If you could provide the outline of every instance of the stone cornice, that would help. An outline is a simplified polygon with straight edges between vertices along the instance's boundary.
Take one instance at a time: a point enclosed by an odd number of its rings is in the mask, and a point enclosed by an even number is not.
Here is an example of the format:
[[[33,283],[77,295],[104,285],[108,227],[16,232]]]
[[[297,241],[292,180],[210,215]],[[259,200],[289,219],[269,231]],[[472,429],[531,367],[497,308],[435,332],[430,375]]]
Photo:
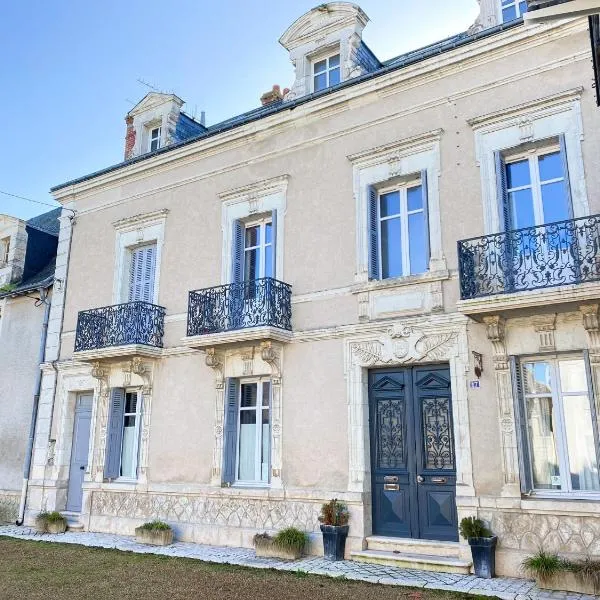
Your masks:
[[[165,219],[169,211],[168,209],[161,209],[159,210],[140,214],[118,220],[113,222],[114,229],[121,231],[130,229],[134,229],[147,226],[148,224],[152,224]]]
[[[276,193],[282,193],[286,191],[290,176],[287,174],[283,175],[226,191],[219,194],[219,198],[223,201],[229,202],[242,201],[254,196],[264,196]]]

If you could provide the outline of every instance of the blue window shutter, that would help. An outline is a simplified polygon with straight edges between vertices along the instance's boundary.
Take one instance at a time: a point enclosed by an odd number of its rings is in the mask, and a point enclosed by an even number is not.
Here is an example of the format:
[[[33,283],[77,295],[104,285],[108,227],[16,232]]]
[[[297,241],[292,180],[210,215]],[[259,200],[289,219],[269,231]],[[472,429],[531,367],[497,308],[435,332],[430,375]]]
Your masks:
[[[277,261],[277,210],[273,210],[271,214],[272,222],[271,234],[272,236],[272,275],[274,279],[277,279],[277,273],[276,269]]]
[[[514,229],[512,219],[511,210],[507,190],[507,186],[506,165],[503,157],[501,151],[495,151],[495,162],[497,193],[497,198],[499,210],[499,221],[500,226],[499,231],[508,231]]]
[[[238,409],[239,395],[239,380],[232,378],[228,378],[226,382],[224,438],[223,447],[223,469],[222,480],[223,484],[232,485],[235,481],[235,477],[237,446]]]
[[[105,479],[115,479],[120,476],[121,448],[123,432],[123,420],[125,400],[125,390],[122,388],[113,388],[111,392],[110,403],[110,413],[107,427],[108,429],[106,437],[106,453],[104,475]]]
[[[428,195],[428,177],[427,170],[425,169],[421,171],[421,178],[422,194],[424,214],[424,231],[426,246],[427,266],[427,270],[429,270],[430,249],[430,239],[429,218]]]
[[[376,280],[380,279],[379,260],[379,234],[378,211],[378,195],[377,191],[373,186],[369,186],[368,190],[367,207],[368,244],[368,265],[369,279]]]
[[[242,282],[243,278],[244,232],[244,228],[243,223],[236,219],[233,223],[232,252],[232,270],[231,277],[233,283]]]
[[[519,464],[521,493],[528,494],[533,490],[529,446],[527,436],[527,430],[526,411],[520,362],[516,356],[510,356],[510,369],[513,392],[513,396],[515,417],[515,424]]]
[[[129,283],[129,302],[140,301],[153,302],[156,256],[156,245],[148,245],[132,250]]]
[[[595,392],[590,359],[589,350],[584,350],[584,358],[587,378],[588,394],[590,405],[593,432],[596,451],[596,457],[599,464],[600,464],[600,432],[598,428],[598,414],[596,408]]]
[[[574,218],[573,211],[571,188],[570,181],[568,163],[568,158],[566,146],[566,140],[564,134],[560,134],[559,137],[560,148],[560,152],[563,170],[564,177],[564,181],[565,195],[571,218]]]

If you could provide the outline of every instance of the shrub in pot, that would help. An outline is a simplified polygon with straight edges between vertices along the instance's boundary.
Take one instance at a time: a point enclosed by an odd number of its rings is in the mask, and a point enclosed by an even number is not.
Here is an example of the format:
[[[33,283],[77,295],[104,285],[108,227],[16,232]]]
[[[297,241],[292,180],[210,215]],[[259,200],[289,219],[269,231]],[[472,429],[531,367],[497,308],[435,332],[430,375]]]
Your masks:
[[[135,529],[135,537],[137,542],[157,546],[165,546],[173,543],[173,530],[168,524],[161,521],[157,520],[143,524]]]
[[[35,522],[37,530],[43,533],[64,533],[67,528],[67,521],[65,517],[55,510],[54,512],[43,512],[38,514]]]
[[[534,555],[525,558],[521,565],[523,570],[529,575],[534,577],[539,588],[543,589],[569,591],[584,594],[596,595],[600,589],[600,561],[589,558],[573,561],[562,558],[557,555],[540,550]]]
[[[495,550],[497,542],[497,537],[486,527],[484,522],[480,519],[472,517],[464,517],[460,524],[460,533],[468,542],[471,548],[471,552],[473,561],[475,576],[483,578],[491,578],[495,577]]]
[[[336,561],[344,559],[346,541],[349,529],[349,514],[347,506],[336,499],[332,499],[331,501],[322,505],[320,517],[319,515],[320,526],[323,536],[324,556],[327,560]]]
[[[271,557],[289,560],[299,559],[302,555],[305,546],[308,540],[307,534],[295,528],[291,527],[283,530],[279,532],[273,537],[265,533],[254,535],[254,544],[257,556],[262,557]]]

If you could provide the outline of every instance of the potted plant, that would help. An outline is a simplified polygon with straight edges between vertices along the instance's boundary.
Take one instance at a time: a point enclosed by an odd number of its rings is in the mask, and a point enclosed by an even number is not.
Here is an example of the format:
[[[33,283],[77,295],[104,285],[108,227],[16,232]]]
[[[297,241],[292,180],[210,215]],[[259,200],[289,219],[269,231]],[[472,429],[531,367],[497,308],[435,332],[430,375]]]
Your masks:
[[[558,555],[539,550],[537,553],[524,559],[521,566],[526,573],[535,578],[537,586],[542,589],[559,590],[594,595],[600,590],[600,562],[589,558],[573,561],[562,558]]]
[[[474,517],[464,517],[460,524],[460,533],[468,542],[471,548],[471,552],[473,561],[475,576],[483,578],[491,578],[495,577],[495,550],[497,542],[497,537],[487,528],[482,520]]]
[[[135,537],[137,542],[140,543],[158,546],[165,546],[173,543],[173,530],[168,524],[161,521],[156,520],[143,524],[135,529]]]
[[[254,536],[254,544],[257,557],[270,557],[279,558],[287,560],[295,560],[301,557],[305,546],[308,541],[307,534],[295,528],[291,527],[279,532],[273,537],[266,533],[258,534]]]
[[[42,512],[37,515],[35,523],[36,527],[39,532],[56,534],[65,532],[67,528],[67,521],[65,517],[55,510],[54,512]]]
[[[344,559],[346,539],[348,534],[349,511],[346,505],[336,499],[332,499],[331,501],[322,505],[320,517],[319,515],[320,526],[323,536],[324,556],[327,560],[336,561]]]

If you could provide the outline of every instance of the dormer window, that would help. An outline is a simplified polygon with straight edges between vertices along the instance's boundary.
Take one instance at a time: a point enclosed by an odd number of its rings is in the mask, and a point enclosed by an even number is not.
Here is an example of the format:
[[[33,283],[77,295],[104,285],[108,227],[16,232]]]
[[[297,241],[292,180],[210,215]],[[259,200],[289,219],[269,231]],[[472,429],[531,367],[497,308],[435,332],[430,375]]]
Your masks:
[[[527,2],[523,0],[501,0],[502,18],[502,22],[505,23],[515,20],[522,17],[525,12],[527,12]]]
[[[315,61],[313,64],[313,91],[317,92],[340,83],[341,79],[340,68],[340,53]]]
[[[0,239],[0,267],[5,266],[8,262],[10,247],[10,237]]]
[[[152,152],[160,148],[161,136],[161,127],[159,126],[151,129],[149,139],[149,151]]]

